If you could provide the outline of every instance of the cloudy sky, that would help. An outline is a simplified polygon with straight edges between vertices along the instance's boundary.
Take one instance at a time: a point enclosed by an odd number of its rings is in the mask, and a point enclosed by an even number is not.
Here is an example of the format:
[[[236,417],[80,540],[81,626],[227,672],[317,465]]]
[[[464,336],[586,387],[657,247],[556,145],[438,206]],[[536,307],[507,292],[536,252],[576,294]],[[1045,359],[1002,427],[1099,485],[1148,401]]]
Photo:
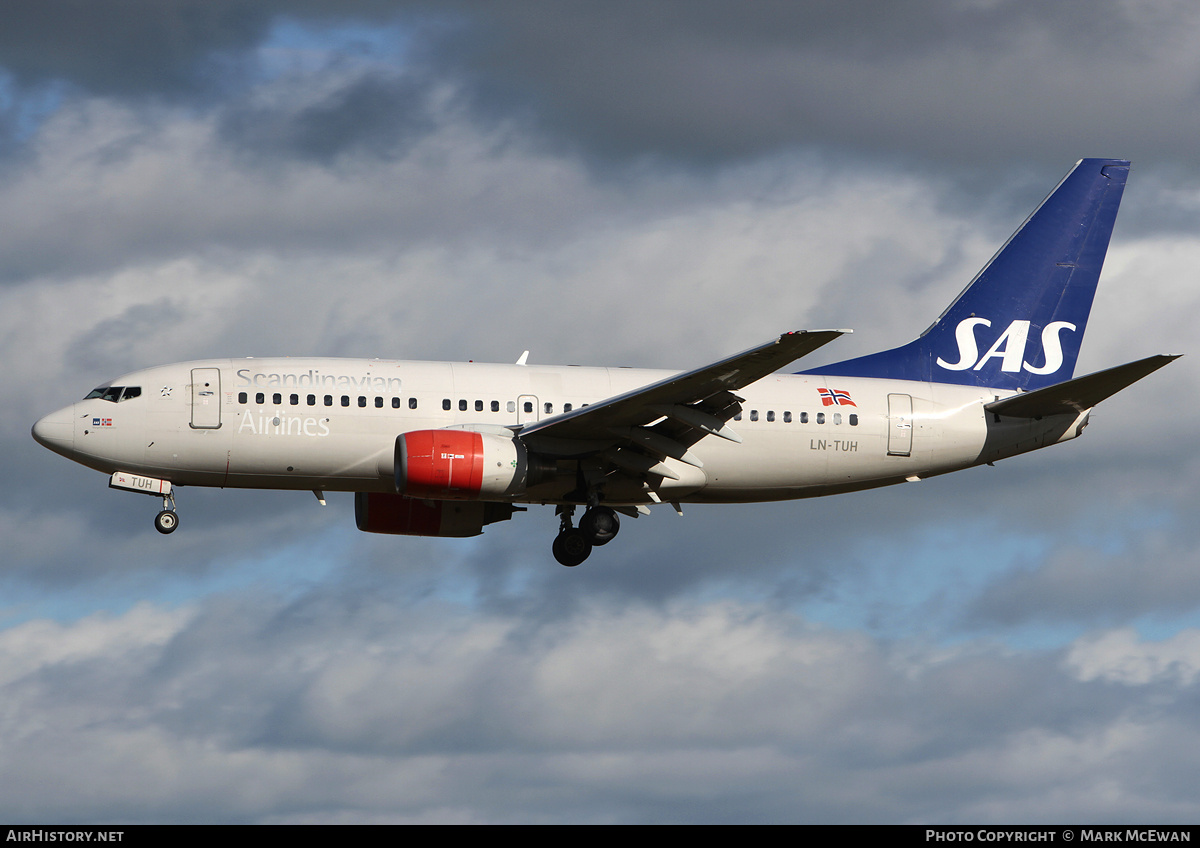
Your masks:
[[[1077,373],[1159,353],[1189,353],[1200,316],[1200,8],[1182,0],[835,2],[483,2],[151,0],[12,0],[0,17],[0,468],[0,821],[44,822],[1194,822],[1200,818],[1200,464],[1192,447],[1200,358],[1187,357],[1099,407],[1083,440],[917,485],[814,501],[661,511],[625,524],[620,539],[571,571],[552,561],[553,510],[539,507],[472,540],[372,537],[354,530],[351,497],[187,489],[180,493],[181,530],[167,538],[152,530],[153,502],[107,489],[105,478],[37,447],[30,424],[118,374],[155,364],[214,356],[314,355],[512,361],[688,368],[799,328],[854,327],[808,365],[902,344],[926,326],[1079,157],[1135,161]]]

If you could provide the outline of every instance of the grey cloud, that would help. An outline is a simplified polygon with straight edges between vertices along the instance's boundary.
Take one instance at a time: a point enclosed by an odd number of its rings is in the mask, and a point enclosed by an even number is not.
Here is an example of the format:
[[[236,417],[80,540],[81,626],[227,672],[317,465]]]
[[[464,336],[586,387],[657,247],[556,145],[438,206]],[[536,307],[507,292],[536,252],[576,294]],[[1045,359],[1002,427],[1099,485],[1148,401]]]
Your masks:
[[[187,611],[138,607],[120,616],[97,616],[64,626],[36,620],[0,633],[0,685],[8,705],[7,812],[49,821],[101,815],[124,821],[259,821],[301,818],[508,821],[985,821],[1096,818],[1089,787],[1099,780],[1109,787],[1102,819],[1186,820],[1195,815],[1194,798],[1164,804],[1162,790],[1179,774],[1177,758],[1158,759],[1193,707],[1192,687],[1079,682],[1051,655],[1014,655],[976,647],[947,654],[913,645],[885,646],[860,635],[808,627],[801,619],[728,602],[672,605],[668,610],[591,603],[562,619],[531,627],[517,617],[483,615],[434,601],[412,603],[383,582],[368,592],[329,585],[287,601],[262,595],[210,599]],[[1040,794],[1059,791],[1053,810],[1037,806]],[[42,781],[55,782],[54,794],[35,790]]]
[[[314,24],[392,21],[406,6],[391,0],[296,0],[243,3],[232,0],[116,0],[103,6],[79,0],[14,0],[6,5],[5,26],[0,35],[0,67],[8,70],[23,87],[64,81],[86,92],[104,96],[161,99],[199,99],[203,103],[253,79],[258,67],[251,53],[264,42],[274,23],[287,16]]]
[[[256,51],[276,21],[287,19],[312,27],[360,22],[395,24],[414,35],[405,62],[425,79],[460,88],[479,118],[540,128],[544,138],[587,153],[595,162],[664,161],[707,164],[797,148],[850,150],[917,161],[1019,162],[1034,154],[1047,161],[1083,155],[1153,156],[1190,162],[1200,76],[1190,48],[1200,19],[1190,3],[1159,4],[1153,11],[1114,0],[1099,4],[928,0],[919,4],[757,3],[612,3],[599,7],[583,2],[445,3],[411,2],[197,3],[128,1],[122,15],[76,3],[24,2],[11,9],[0,45],[0,63],[25,87],[64,79],[84,91],[107,96],[197,101],[224,113],[228,140],[319,159],[348,148],[385,156],[412,131],[413,91],[377,71],[337,101],[292,116],[224,104],[218,96],[256,83]]]
[[[32,143],[37,157],[0,178],[4,235],[0,242],[0,278],[12,281],[48,275],[106,272],[141,261],[204,254],[218,263],[228,256],[220,251],[285,251],[291,256],[395,246],[395,250],[437,246],[458,234],[476,243],[499,236],[524,248],[563,228],[583,227],[591,217],[610,208],[607,197],[588,186],[587,176],[574,162],[481,133],[449,112],[437,115],[436,131],[421,135],[386,163],[347,157],[330,169],[317,159],[344,151],[343,139],[325,144],[305,135],[310,129],[287,127],[279,139],[255,142],[262,153],[273,144],[309,146],[308,159],[270,162],[224,145],[216,118],[150,110],[143,112],[90,101],[71,103],[45,123]],[[360,137],[351,143],[375,143]]]
[[[101,6],[87,2],[18,0],[6,6],[6,25],[0,35],[0,64],[25,85],[64,80],[101,94],[136,95],[168,95],[175,92],[195,93],[212,85],[211,73],[219,69],[222,61],[236,62],[238,54],[255,46],[265,34],[275,11],[267,4],[244,4],[222,0],[200,4],[185,0],[126,0]]]
[[[1143,616],[1180,614],[1200,609],[1200,587],[1196,586],[1195,575],[1198,563],[1194,535],[1188,528],[1171,528],[1175,531],[1146,530],[1132,549],[1110,554],[1099,547],[1064,546],[1032,567],[1026,565],[1001,576],[987,586],[966,614],[970,619],[1012,626],[1019,623],[1072,621],[1092,626],[1126,623]]]
[[[330,164],[341,154],[358,154],[381,158],[392,158],[403,154],[415,139],[435,129],[427,101],[430,95],[423,84],[407,78],[386,78],[376,74],[361,76],[316,102],[296,110],[250,106],[230,108],[222,114],[218,131],[223,142],[256,155],[270,158],[293,156]]]
[[[968,3],[940,1],[913,5],[808,3],[755,5],[642,3],[600,8],[583,4],[507,4],[499,10],[475,8],[466,25],[432,46],[437,60],[459,64],[478,93],[480,108],[521,110],[547,131],[601,157],[649,155],[705,161],[757,154],[782,147],[812,145],[955,160],[1018,161],[1031,153],[1078,156],[1080,147],[1185,156],[1196,129],[1193,119],[1197,74],[1184,33],[1197,25],[1195,11],[1179,3],[1160,15],[1141,15],[1116,2],[1103,4]]]
[[[186,318],[179,306],[165,297],[154,301],[134,304],[118,316],[97,323],[74,342],[65,354],[67,363],[76,367],[85,366],[107,372],[110,377],[116,377],[121,372],[127,370],[133,350],[139,341],[151,335],[170,334]]]

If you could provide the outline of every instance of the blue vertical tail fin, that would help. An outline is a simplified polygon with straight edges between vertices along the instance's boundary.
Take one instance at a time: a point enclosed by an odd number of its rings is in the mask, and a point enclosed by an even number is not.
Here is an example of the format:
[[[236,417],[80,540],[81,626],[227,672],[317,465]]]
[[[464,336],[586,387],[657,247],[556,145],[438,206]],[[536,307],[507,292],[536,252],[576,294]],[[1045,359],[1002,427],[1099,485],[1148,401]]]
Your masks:
[[[1075,166],[942,315],[921,337],[901,347],[804,372],[833,376],[860,376],[960,384],[1011,390],[1033,390],[1071,379],[1130,166],[1125,159],[1082,159]]]

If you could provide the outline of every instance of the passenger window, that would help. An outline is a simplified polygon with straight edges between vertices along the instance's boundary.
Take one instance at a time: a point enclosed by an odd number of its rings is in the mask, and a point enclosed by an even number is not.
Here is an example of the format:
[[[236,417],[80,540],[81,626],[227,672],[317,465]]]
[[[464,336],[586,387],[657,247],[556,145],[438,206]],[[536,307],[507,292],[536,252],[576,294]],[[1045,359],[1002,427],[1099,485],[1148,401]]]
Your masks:
[[[482,400],[475,400],[475,412],[482,412],[484,407]]]
[[[358,404],[357,404],[359,408],[365,408],[367,405],[367,398],[364,396],[358,396]]]
[[[256,393],[255,400],[256,404],[260,405],[265,404],[265,393]]]
[[[391,405],[393,409],[399,409],[401,405],[400,397],[393,397],[391,401]]]
[[[850,426],[858,426],[858,415],[853,413],[849,415],[849,422]]]
[[[792,413],[789,411],[785,411],[783,414],[783,423],[792,423]]]
[[[342,407],[350,407],[350,400],[349,396],[341,396],[340,403]]]
[[[800,423],[805,424],[809,423],[809,416],[807,412],[800,412]]]
[[[468,402],[464,399],[460,399],[458,405],[459,411],[466,411],[468,408]]]
[[[572,411],[573,407],[572,403],[565,403],[563,407],[563,413]]]
[[[282,397],[281,393],[273,393],[272,400],[273,404],[278,405],[282,405]]]
[[[492,400],[490,404],[490,410],[493,412],[500,412],[500,405],[498,400]]]
[[[533,405],[531,401],[526,401],[523,405],[524,413],[528,414],[533,412]]]
[[[516,410],[515,401],[507,401],[506,408],[508,413],[514,413]]]
[[[323,399],[325,407],[329,407],[333,405],[333,396],[329,395],[325,395]]]
[[[743,417],[743,412],[739,412],[735,415],[733,420],[737,421],[741,421]]]
[[[822,411],[816,414],[816,424],[825,424],[825,415]]]
[[[296,405],[299,403],[299,399],[298,395],[293,393],[289,397],[290,405]]]
[[[442,405],[443,410],[449,411],[452,407],[451,400],[447,398],[443,400]]]
[[[241,404],[246,404],[248,401],[248,394],[245,392],[240,392],[238,395],[238,402]]]
[[[308,394],[306,398],[307,406],[316,406],[316,396],[312,394]]]
[[[384,404],[382,396],[376,396],[375,399],[374,404],[376,408],[383,408]]]
[[[552,414],[553,408],[553,404],[547,401],[544,405],[544,410],[546,415]]]
[[[408,408],[414,410],[418,408],[417,399],[414,397],[410,397],[408,400]]]
[[[768,411],[765,419],[769,422],[775,422],[775,411]]]
[[[753,422],[758,421],[759,414],[757,410],[751,410],[750,415],[750,421]]]
[[[842,422],[842,417],[841,413],[833,413],[833,425],[840,425]]]

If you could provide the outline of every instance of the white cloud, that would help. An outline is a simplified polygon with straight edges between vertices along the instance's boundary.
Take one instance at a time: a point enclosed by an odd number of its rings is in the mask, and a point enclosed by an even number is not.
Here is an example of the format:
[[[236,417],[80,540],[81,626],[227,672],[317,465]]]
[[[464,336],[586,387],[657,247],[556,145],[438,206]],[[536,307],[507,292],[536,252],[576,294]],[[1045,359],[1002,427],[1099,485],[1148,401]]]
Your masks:
[[[1186,629],[1160,641],[1141,640],[1133,628],[1126,627],[1089,635],[1073,643],[1065,659],[1068,669],[1082,681],[1101,680],[1134,686],[1165,682],[1181,686],[1192,686],[1200,675],[1200,630]]]

